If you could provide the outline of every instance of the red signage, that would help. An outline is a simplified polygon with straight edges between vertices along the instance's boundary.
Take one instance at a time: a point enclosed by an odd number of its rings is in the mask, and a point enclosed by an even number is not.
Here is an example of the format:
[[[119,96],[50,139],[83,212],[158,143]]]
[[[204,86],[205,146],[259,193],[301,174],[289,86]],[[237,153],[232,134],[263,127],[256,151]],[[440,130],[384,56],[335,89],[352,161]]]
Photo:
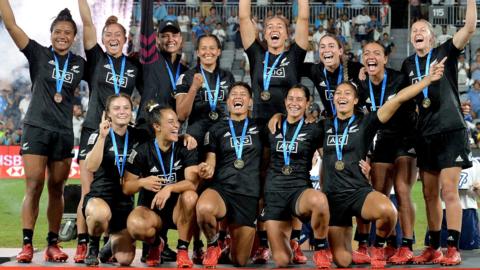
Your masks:
[[[24,178],[24,173],[23,162],[22,158],[20,154],[20,146],[0,146],[0,179],[7,179]],[[79,166],[76,160],[78,153],[78,147],[74,147],[75,155],[72,162],[70,170],[69,178],[79,179],[80,175],[80,171]]]

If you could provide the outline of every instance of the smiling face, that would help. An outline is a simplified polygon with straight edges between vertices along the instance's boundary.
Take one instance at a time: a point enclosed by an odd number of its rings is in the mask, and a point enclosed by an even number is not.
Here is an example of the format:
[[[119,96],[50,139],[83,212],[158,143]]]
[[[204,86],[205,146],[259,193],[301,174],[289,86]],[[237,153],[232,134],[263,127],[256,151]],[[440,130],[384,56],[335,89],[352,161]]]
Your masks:
[[[240,86],[234,86],[230,91],[227,99],[227,103],[228,109],[231,114],[240,115],[244,115],[248,113],[250,107],[252,106],[253,102],[250,94],[247,88],[244,87],[239,85]]]
[[[201,65],[206,66],[210,66],[215,65],[218,58],[221,54],[221,50],[217,41],[213,36],[205,36],[200,39],[198,45],[197,54],[200,60]]]
[[[166,31],[164,32],[159,34],[158,44],[161,51],[166,52],[172,54],[178,53],[180,51],[182,43],[182,37],[180,32],[176,32],[176,33],[170,31]]]
[[[387,62],[387,58],[385,55],[384,48],[380,44],[372,42],[365,45],[363,49],[363,58],[362,56],[363,64],[367,68],[367,73],[371,76],[375,76],[380,74],[384,72],[385,66]]]
[[[297,119],[303,117],[305,113],[306,109],[308,105],[308,99],[305,94],[305,93],[302,89],[298,88],[294,88],[290,89],[285,100],[285,105],[287,112],[288,116]]]
[[[106,115],[110,118],[113,125],[122,126],[128,125],[131,121],[132,117],[132,108],[130,100],[128,98],[121,96],[112,99],[107,108]]]
[[[336,110],[338,114],[346,114],[353,113],[355,105],[358,103],[358,99],[356,90],[353,89],[351,85],[346,83],[343,83],[338,86],[337,87],[334,93],[334,103]]]
[[[288,38],[288,32],[287,25],[283,19],[279,17],[272,17],[267,19],[266,18],[264,29],[264,37],[267,43],[267,46],[270,48],[283,50],[285,46],[285,43]]]
[[[412,25],[411,34],[411,42],[413,46],[417,52],[422,51],[428,51],[432,48],[434,41],[434,36],[432,32],[431,27],[428,22],[427,22],[423,20],[419,20]]]
[[[102,35],[102,43],[104,44],[108,54],[112,55],[116,57],[121,56],[123,47],[126,42],[125,32],[124,31],[121,25],[120,25],[116,23],[115,24],[111,24],[105,27],[105,28]]]
[[[178,142],[179,128],[180,126],[177,115],[172,109],[164,109],[160,111],[161,116],[159,123],[154,123],[153,126],[157,135],[159,135],[160,139],[164,141],[171,142]]]
[[[324,36],[320,41],[319,53],[321,62],[323,63],[325,67],[333,69],[337,68],[340,65],[341,61],[341,57],[343,54],[343,50],[336,39],[330,36]]]
[[[56,52],[61,54],[67,52],[73,44],[75,37],[75,30],[71,22],[65,21],[58,21],[53,27],[51,34],[51,42],[52,46]]]

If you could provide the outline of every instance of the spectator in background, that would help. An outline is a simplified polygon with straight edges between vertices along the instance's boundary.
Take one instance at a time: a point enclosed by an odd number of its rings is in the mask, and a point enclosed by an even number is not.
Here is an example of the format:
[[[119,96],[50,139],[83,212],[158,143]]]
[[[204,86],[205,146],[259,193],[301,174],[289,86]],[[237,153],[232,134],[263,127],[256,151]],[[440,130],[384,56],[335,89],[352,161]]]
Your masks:
[[[469,63],[465,60],[465,56],[464,54],[460,54],[458,58],[458,82],[459,86],[466,86],[469,80],[468,76],[470,69]]]
[[[80,138],[82,126],[84,119],[82,107],[83,106],[79,103],[73,105],[73,112],[72,123],[74,139],[74,146],[78,146],[80,143]]]
[[[379,40],[380,36],[380,32],[382,31],[382,26],[380,22],[375,14],[371,14],[373,15],[370,15],[370,20],[367,24],[366,32],[367,32],[369,42],[370,41],[375,41]]]
[[[447,33],[447,26],[442,26],[442,34],[440,35],[436,38],[437,43],[437,47],[438,46],[442,44],[448,40],[452,38],[452,36]]]
[[[476,79],[475,79],[474,83],[473,83],[468,92],[468,96],[470,100],[471,104],[471,107],[473,115],[478,116],[480,116],[480,80]]]
[[[212,32],[212,34],[216,36],[222,45],[223,48],[224,44],[226,37],[226,33],[224,29],[223,28],[222,23],[218,22],[216,25],[215,29]]]
[[[218,14],[217,16],[217,11],[215,7],[211,7],[209,10],[209,14],[205,19],[205,25],[209,27],[211,29],[213,29],[217,23],[222,23],[221,17]]]
[[[420,0],[409,0],[410,10],[411,21],[410,24],[411,24],[422,17],[421,11]]]
[[[328,21],[326,17],[325,18],[325,13],[324,11],[320,11],[320,12],[315,20],[314,26],[316,30],[317,29],[321,26],[325,29],[329,28],[328,27]]]
[[[346,44],[348,45],[348,49],[352,47],[352,41],[351,37],[352,27],[351,22],[348,17],[346,13],[343,13],[340,17],[338,21],[337,20],[336,28],[339,28],[346,41]]]
[[[371,19],[369,15],[368,17],[368,11],[367,9],[363,9],[361,14],[360,14],[354,18],[353,22],[353,26],[355,30],[355,37],[358,43],[364,40],[367,40],[368,37],[367,32],[367,25],[370,21]]]
[[[381,42],[385,49],[385,56],[389,56],[393,51],[394,53],[395,45],[393,41],[392,38],[390,38],[389,34],[385,32],[382,36],[383,36]]]
[[[358,12],[363,9],[364,9],[365,5],[365,1],[363,0],[351,0],[351,8],[353,9],[352,16],[355,16],[360,13]]]
[[[24,118],[30,103],[31,98],[31,94],[29,93],[28,93],[24,95],[24,96],[21,100],[18,107],[20,111],[21,115],[20,121],[21,119],[22,123]]]
[[[6,111],[8,107],[9,102],[8,101],[8,96],[7,89],[4,89],[0,90],[0,114],[4,114]]]
[[[165,6],[161,0],[157,0],[154,4],[153,17],[153,21],[155,25],[159,23],[160,21],[164,20],[167,15],[167,11]],[[140,7],[140,4],[139,5]]]
[[[318,30],[313,34],[312,40],[314,44],[315,48],[315,49],[318,53],[320,41],[323,36],[326,35],[326,31],[325,31],[323,26],[321,24],[320,27],[316,29]]]
[[[167,15],[163,20],[169,21],[168,20],[172,21],[176,21],[177,19],[177,17],[174,7],[170,7],[169,6]]]
[[[236,25],[238,25],[239,24],[238,15],[236,11],[234,10],[232,10],[230,16],[227,20],[227,32],[228,40],[230,41],[234,41],[236,32],[238,29]]]
[[[183,40],[187,41],[189,36],[188,33],[189,33],[189,29],[190,19],[188,15],[186,15],[185,9],[181,9],[180,14],[177,18],[177,19],[180,29],[183,39]]]
[[[195,43],[197,39],[202,36],[210,33],[210,29],[205,23],[205,19],[202,15],[200,18],[199,24],[192,28],[192,39]]]
[[[201,14],[200,10],[198,10],[195,12],[195,16],[194,16],[191,21],[192,27],[192,29],[196,26],[200,24],[201,18],[202,17]]]

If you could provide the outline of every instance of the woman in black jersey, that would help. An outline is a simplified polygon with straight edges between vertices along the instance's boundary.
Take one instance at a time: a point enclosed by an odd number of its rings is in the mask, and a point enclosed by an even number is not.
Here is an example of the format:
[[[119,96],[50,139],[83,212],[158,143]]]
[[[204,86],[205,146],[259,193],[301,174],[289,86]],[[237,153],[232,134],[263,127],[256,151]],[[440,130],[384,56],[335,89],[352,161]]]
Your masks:
[[[232,254],[224,254],[231,257],[233,264],[243,266],[248,262],[253,244],[255,233],[255,225],[258,202],[260,195],[260,166],[263,152],[262,141],[263,130],[248,116],[249,110],[253,104],[251,87],[242,82],[237,82],[230,87],[228,94],[227,103],[230,118],[219,121],[211,127],[205,138],[207,155],[206,162],[199,164],[199,173],[200,177],[207,180],[207,188],[200,196],[197,205],[197,220],[208,241],[208,248],[203,263],[204,267],[215,267],[220,256],[221,248],[218,243],[217,230],[217,220],[226,220],[229,226],[229,230],[232,240],[232,245],[228,251]]]
[[[434,49],[435,39],[432,27],[429,22],[422,20],[415,22],[411,28],[411,43],[415,49],[415,53],[403,61],[402,72],[408,79],[408,83],[414,83],[420,79],[427,73],[430,62],[447,56],[448,60],[444,77],[440,82],[425,89],[415,98],[419,111],[417,145],[416,149],[418,166],[420,170],[420,178],[422,179],[429,231],[430,244],[420,256],[414,257],[413,262],[418,264],[429,263],[440,263],[444,265],[456,265],[461,263],[461,258],[458,247],[462,218],[462,211],[458,191],[458,185],[462,168],[467,168],[471,166],[471,158],[468,140],[468,133],[461,109],[458,91],[457,64],[457,58],[475,32],[477,21],[477,9],[475,0],[467,0],[465,24],[453,37]],[[441,205],[440,194],[445,203],[448,228],[448,249],[445,258],[440,249],[440,233],[443,213]]]
[[[412,247],[413,243],[413,230],[415,215],[411,194],[412,187],[416,181],[416,164],[414,146],[415,127],[417,116],[415,111],[417,107],[412,99],[403,104],[388,123],[379,129],[375,138],[371,152],[371,181],[374,189],[389,197],[393,185],[398,203],[399,218],[403,236],[401,246],[397,251],[396,235],[391,235],[387,241],[387,245],[385,249],[385,256],[391,264],[404,264],[410,262],[413,257]],[[388,60],[383,45],[377,42],[370,42],[363,47],[363,63],[369,77],[360,83],[358,91],[360,98],[359,103],[364,105],[369,112],[375,112],[389,99],[406,86],[406,78],[402,73],[385,67]]]
[[[383,246],[386,238],[390,235],[395,226],[397,215],[396,209],[387,197],[383,194],[374,190],[360,169],[359,163],[366,155],[379,128],[391,118],[401,105],[415,96],[425,87],[440,79],[443,73],[445,58],[439,63],[432,65],[430,72],[423,80],[416,84],[403,89],[393,97],[389,99],[377,110],[365,115],[355,114],[355,108],[360,100],[356,87],[350,83],[343,83],[339,85],[334,93],[334,103],[337,115],[332,119],[328,118],[322,121],[323,155],[323,171],[324,177],[322,189],[327,196],[330,212],[335,214],[331,215],[329,231],[329,242],[335,263],[340,267],[348,267],[352,261],[351,235],[352,231],[352,217],[356,216],[368,221],[376,221],[376,237],[374,246],[370,248],[371,264],[373,268],[384,267],[385,262]]]
[[[305,123],[304,116],[310,100],[310,91],[304,86],[299,84],[293,86],[287,93],[285,97],[285,105],[287,112],[286,118],[282,119],[282,128],[275,131],[268,137],[270,152],[270,165],[267,173],[265,185],[265,206],[261,217],[265,222],[269,242],[271,246],[273,259],[278,267],[286,267],[292,260],[292,249],[286,238],[292,230],[292,215],[306,221],[310,220],[315,234],[315,252],[312,260],[318,268],[326,268],[330,267],[327,242],[327,234],[329,218],[328,205],[325,195],[319,191],[312,189],[309,177],[309,171],[312,166],[313,153],[321,148],[320,129],[316,123]]]
[[[135,87],[141,88],[141,81],[140,70],[138,61],[126,56],[122,52],[123,48],[126,43],[126,31],[124,27],[117,22],[115,15],[108,18],[102,31],[102,42],[106,50],[104,51],[97,42],[97,37],[96,30],[91,15],[90,9],[86,0],[79,0],[78,3],[83,25],[83,41],[87,59],[86,74],[86,79],[89,85],[90,93],[89,104],[85,119],[83,123],[78,157],[80,168],[80,175],[82,186],[82,197],[89,192],[89,188],[93,178],[93,174],[86,169],[84,165],[84,160],[87,153],[87,147],[91,134],[97,129],[100,122],[102,113],[105,109],[106,100],[110,95],[124,93],[131,95]],[[85,258],[88,239],[87,229],[82,213],[83,199],[81,199],[77,211],[77,225],[78,241],[77,250],[74,259],[75,263],[82,263]]]
[[[45,180],[45,174],[48,167],[47,187],[49,192],[47,213],[48,225],[48,246],[45,253],[45,259],[49,261],[64,261],[69,257],[57,246],[59,229],[63,211],[63,190],[65,181],[68,177],[72,157],[73,139],[72,123],[74,90],[78,85],[83,76],[85,61],[80,57],[70,52],[77,30],[76,26],[68,9],[62,10],[52,23],[50,28],[51,36],[51,47],[44,47],[30,39],[16,23],[8,0],[0,0],[0,12],[7,30],[17,46],[27,58],[29,64],[30,76],[32,83],[32,98],[24,122],[21,152],[25,169],[26,189],[22,207],[23,247],[17,257],[17,261],[26,263],[31,262],[33,255],[32,236],[39,209],[39,202]]]
[[[193,263],[188,256],[188,248],[191,235],[191,228],[194,222],[195,207],[198,196],[195,191],[198,184],[198,159],[196,150],[188,150],[184,144],[178,142],[178,136],[180,125],[176,113],[170,108],[154,104],[147,108],[150,123],[155,132],[155,138],[147,141],[134,149],[130,155],[126,167],[126,171],[123,186],[123,193],[131,195],[140,191],[138,205],[130,214],[127,221],[127,229],[133,239],[147,242],[150,246],[146,261],[147,266],[156,266],[160,261],[160,253],[162,252],[163,244],[159,237],[160,229],[177,227],[179,235],[177,249],[177,266],[181,268],[192,267]]]
[[[179,120],[184,122],[188,117],[188,124],[187,133],[193,136],[199,142],[203,140],[205,134],[212,125],[227,116],[225,105],[226,96],[228,87],[234,83],[234,78],[231,72],[220,68],[219,61],[221,53],[221,44],[217,37],[213,35],[205,35],[198,38],[197,45],[198,65],[181,75],[177,83],[176,108]]]
[[[108,231],[110,233],[113,256],[122,266],[129,266],[135,257],[135,243],[126,229],[127,218],[133,207],[133,196],[125,195],[122,191],[122,181],[129,150],[137,143],[139,135],[135,129],[128,126],[132,118],[132,103],[128,95],[121,93],[117,95],[112,95],[107,98],[105,108],[104,119],[100,122],[98,130],[92,133],[87,146],[87,156],[84,164],[88,170],[95,175],[89,191],[85,196],[82,208],[87,224],[90,240],[88,248],[88,254],[85,259],[85,263],[89,266],[98,265],[99,241],[102,234]]]

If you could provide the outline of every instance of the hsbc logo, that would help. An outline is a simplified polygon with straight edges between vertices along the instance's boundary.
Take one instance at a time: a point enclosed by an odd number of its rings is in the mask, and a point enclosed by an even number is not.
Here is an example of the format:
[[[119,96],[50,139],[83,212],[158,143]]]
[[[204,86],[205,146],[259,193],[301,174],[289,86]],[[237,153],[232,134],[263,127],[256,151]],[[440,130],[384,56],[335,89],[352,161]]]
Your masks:
[[[13,167],[9,167],[6,171],[9,176],[14,177],[20,177],[24,176],[24,168],[20,166],[15,166]]]

